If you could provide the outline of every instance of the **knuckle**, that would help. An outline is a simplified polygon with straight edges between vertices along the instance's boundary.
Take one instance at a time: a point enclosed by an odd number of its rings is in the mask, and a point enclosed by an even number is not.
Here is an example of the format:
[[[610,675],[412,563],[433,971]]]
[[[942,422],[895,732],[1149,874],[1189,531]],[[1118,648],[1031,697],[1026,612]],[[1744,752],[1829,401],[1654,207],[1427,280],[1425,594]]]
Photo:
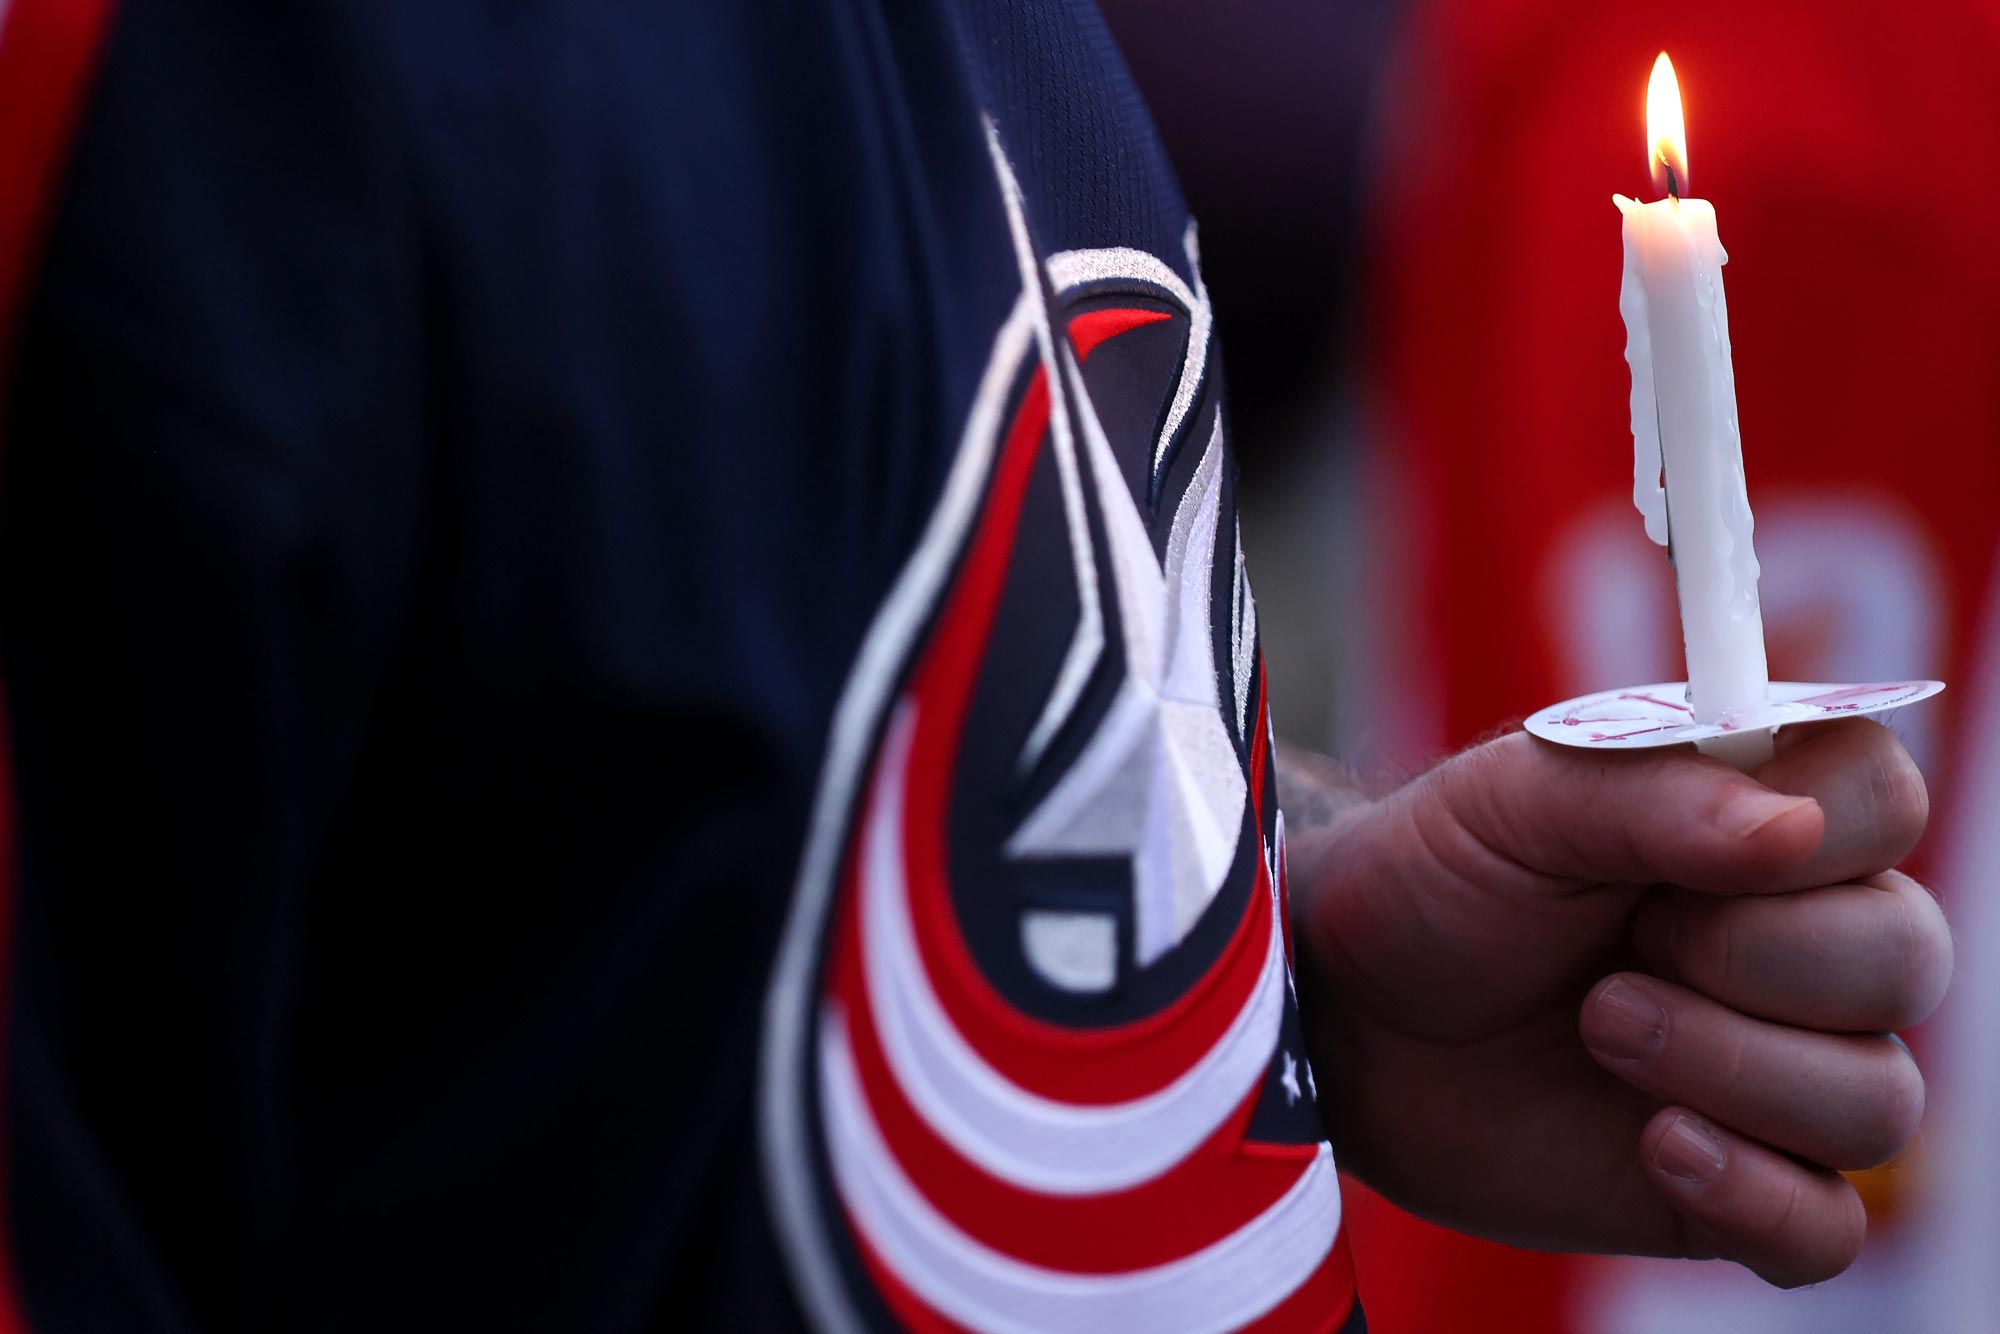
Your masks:
[[[1926,1096],[1923,1076],[1907,1049],[1892,1038],[1880,1039],[1883,1055],[1872,1085],[1856,1112],[1853,1124],[1852,1162],[1840,1166],[1858,1168],[1875,1166],[1895,1156],[1915,1134],[1922,1117]]]
[[[1801,1212],[1804,1192],[1800,1173],[1795,1171],[1784,1173],[1785,1189],[1774,1200],[1772,1206],[1756,1226],[1753,1235],[1756,1241],[1772,1248],[1780,1247],[1789,1237]]]
[[[1745,920],[1734,904],[1697,903],[1689,905],[1677,927],[1673,964],[1691,984],[1717,998],[1725,1000],[1755,993],[1758,980],[1747,967],[1744,944]]]
[[[1954,964],[1954,945],[1950,928],[1938,903],[1920,883],[1894,872],[1883,877],[1883,887],[1892,894],[1896,905],[1896,969],[1885,1027],[1896,1030],[1912,1027],[1929,1016],[1942,1001],[1951,981]]]
[[[1873,748],[1868,770],[1869,796],[1885,841],[1898,849],[1896,860],[1916,845],[1928,823],[1929,801],[1927,783],[1908,751],[1883,728],[1879,742]]]
[[[1725,1031],[1718,1048],[1713,1054],[1713,1077],[1717,1100],[1723,1106],[1734,1105],[1743,1099],[1746,1085],[1752,1082],[1749,1078],[1749,1052],[1748,1039],[1741,1025],[1732,1023]]]
[[[1528,771],[1521,764],[1533,752],[1524,752],[1515,738],[1526,738],[1526,734],[1516,734],[1462,751],[1429,775],[1429,785],[1438,789],[1441,806],[1475,834],[1490,835],[1515,825],[1518,814],[1511,804],[1521,796],[1519,788]]]

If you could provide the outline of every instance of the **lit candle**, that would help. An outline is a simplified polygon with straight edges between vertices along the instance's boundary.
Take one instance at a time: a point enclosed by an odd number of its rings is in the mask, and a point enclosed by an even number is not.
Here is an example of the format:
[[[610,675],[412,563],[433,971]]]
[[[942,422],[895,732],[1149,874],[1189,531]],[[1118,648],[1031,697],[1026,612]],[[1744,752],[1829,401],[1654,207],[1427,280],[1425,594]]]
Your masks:
[[[1676,574],[1688,677],[1688,703],[1697,722],[1727,726],[1760,710],[1768,703],[1768,675],[1749,507],[1742,458],[1721,264],[1726,261],[1712,204],[1687,196],[1687,156],[1681,99],[1671,63],[1663,52],[1654,65],[1647,98],[1649,162],[1662,199],[1651,204],[1613,196],[1623,215],[1624,271],[1620,301],[1632,377],[1631,418],[1635,449],[1634,497],[1652,540],[1668,546]],[[1770,731],[1753,727],[1700,744],[1703,749],[1747,770],[1772,755]]]

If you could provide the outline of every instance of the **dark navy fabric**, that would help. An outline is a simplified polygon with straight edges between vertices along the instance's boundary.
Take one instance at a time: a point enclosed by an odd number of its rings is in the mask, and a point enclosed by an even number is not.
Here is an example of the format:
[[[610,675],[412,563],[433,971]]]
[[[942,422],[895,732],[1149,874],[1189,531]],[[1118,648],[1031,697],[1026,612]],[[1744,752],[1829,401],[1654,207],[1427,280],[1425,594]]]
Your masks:
[[[798,1323],[758,1186],[753,1103],[761,1003],[834,703],[863,632],[933,503],[993,336],[1020,285],[978,117],[990,111],[1015,155],[1039,248],[1128,245],[1180,262],[1185,211],[1137,96],[1095,14],[1079,0],[782,3],[124,0],[23,335],[0,506],[0,630],[23,827],[4,1129],[9,1213],[29,1310],[41,1334],[261,1331],[785,1329]]]

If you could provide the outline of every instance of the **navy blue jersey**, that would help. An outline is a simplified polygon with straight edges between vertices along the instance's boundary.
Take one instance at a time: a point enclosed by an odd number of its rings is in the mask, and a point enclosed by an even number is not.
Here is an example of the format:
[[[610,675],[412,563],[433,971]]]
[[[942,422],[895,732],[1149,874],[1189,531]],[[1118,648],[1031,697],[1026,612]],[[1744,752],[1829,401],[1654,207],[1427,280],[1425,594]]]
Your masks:
[[[425,4],[125,0],[105,46],[20,330],[0,513],[0,620],[20,833],[4,1122],[11,1240],[31,1325],[47,1334],[479,1329],[601,1334],[688,1329],[1329,1330],[1351,1320],[1353,1281],[1290,978],[1270,732],[1197,234],[1111,39],[1082,1]]]

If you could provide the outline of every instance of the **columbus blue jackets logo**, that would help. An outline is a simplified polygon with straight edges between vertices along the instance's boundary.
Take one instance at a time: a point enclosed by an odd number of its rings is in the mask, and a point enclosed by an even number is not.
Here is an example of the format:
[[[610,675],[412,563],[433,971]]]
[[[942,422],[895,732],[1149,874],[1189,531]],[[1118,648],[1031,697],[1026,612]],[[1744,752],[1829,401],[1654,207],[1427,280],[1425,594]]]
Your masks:
[[[774,1212],[806,1311],[825,1330],[1111,1331],[1327,1330],[1346,1320],[1354,1297],[1331,1151],[1323,1139],[1288,967],[1283,852],[1253,601],[1245,575],[1203,288],[1191,228],[1182,264],[1133,249],[1038,254],[998,140],[992,149],[1020,263],[1022,292],[997,335],[940,502],[862,648],[841,703],[767,1013],[761,1125]]]

